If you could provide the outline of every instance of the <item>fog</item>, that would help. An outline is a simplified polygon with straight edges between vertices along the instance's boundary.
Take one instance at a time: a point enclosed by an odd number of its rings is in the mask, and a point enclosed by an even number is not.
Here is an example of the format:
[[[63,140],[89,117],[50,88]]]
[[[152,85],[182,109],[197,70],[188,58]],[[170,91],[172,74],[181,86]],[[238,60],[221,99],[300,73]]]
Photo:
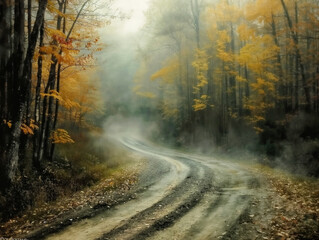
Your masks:
[[[319,233],[319,34],[319,1],[307,0],[102,0],[13,1],[0,2],[0,106],[0,239],[7,239],[251,239],[318,239]]]
[[[133,109],[132,98],[133,100],[133,94],[132,90],[134,86],[133,79],[139,65],[137,58],[137,52],[138,48],[143,42],[143,33],[141,29],[144,23],[144,12],[147,7],[147,1],[143,0],[135,1],[122,0],[120,1],[116,1],[113,6],[114,10],[118,15],[111,23],[100,30],[101,40],[105,45],[104,50],[97,55],[98,74],[100,78],[102,86],[102,97],[105,103],[107,113],[117,114],[118,113],[126,114]]]
[[[302,89],[298,89],[296,95],[277,97],[273,94],[288,86],[275,83],[281,74],[293,81],[299,81],[301,75],[294,80],[288,70],[279,74],[277,69],[267,66],[276,66],[275,42],[270,41],[268,25],[256,24],[263,16],[256,16],[263,7],[243,1],[239,4],[212,0],[188,1],[178,1],[141,0],[135,1],[122,0],[114,2],[113,9],[118,15],[111,23],[100,30],[101,40],[107,47],[97,55],[98,73],[101,83],[101,90],[105,108],[105,118],[104,129],[116,128],[109,122],[122,123],[131,130],[143,126],[144,134],[156,136],[157,140],[177,146],[191,148],[202,153],[245,151],[258,157],[268,164],[301,172],[308,172],[306,165],[311,166],[311,174],[315,174],[319,168],[315,160],[318,134],[309,136],[304,123],[313,118],[318,119],[314,115],[317,110],[313,109],[306,118],[302,117],[306,109],[306,104]],[[260,65],[269,89],[259,86],[259,77],[255,72],[255,63]],[[251,29],[244,34],[252,34],[260,40],[250,38],[250,43],[245,46],[243,32],[246,23]],[[283,34],[279,40],[279,53],[285,54],[285,43]],[[280,31],[285,31],[284,19],[275,23]],[[297,142],[302,145],[305,151],[293,152]],[[154,135],[145,127],[149,124],[157,127]],[[289,60],[282,61],[282,69],[288,69]],[[282,17],[280,5],[274,13]],[[254,52],[249,55],[247,48],[255,46]],[[249,15],[249,11],[256,12],[255,19]],[[279,102],[285,98],[291,98],[288,103]],[[268,49],[271,57],[263,59]],[[243,14],[242,10],[247,10],[247,20]],[[242,62],[243,58],[248,58],[245,66]],[[134,119],[131,126],[126,119]],[[299,136],[292,138],[292,131]],[[265,97],[261,98],[259,93],[265,93]],[[300,57],[307,58],[306,52]],[[313,124],[309,128],[318,128]],[[309,62],[309,70],[313,64]],[[136,124],[140,118],[142,123]]]

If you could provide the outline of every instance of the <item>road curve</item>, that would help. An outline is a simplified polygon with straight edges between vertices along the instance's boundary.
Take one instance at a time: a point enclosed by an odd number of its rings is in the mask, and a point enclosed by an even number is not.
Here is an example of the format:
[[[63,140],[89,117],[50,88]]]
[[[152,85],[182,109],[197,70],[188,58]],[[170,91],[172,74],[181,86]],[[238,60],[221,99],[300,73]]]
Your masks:
[[[59,232],[46,237],[50,240],[61,239],[86,239],[117,239],[121,240],[132,239],[234,239],[233,230],[248,212],[252,201],[259,193],[260,182],[257,177],[247,171],[235,162],[220,161],[211,157],[185,153],[158,146],[133,138],[122,138],[120,142],[130,150],[142,155],[147,159],[148,164],[140,177],[137,193],[137,198],[101,213],[91,218],[82,220],[71,225]]]

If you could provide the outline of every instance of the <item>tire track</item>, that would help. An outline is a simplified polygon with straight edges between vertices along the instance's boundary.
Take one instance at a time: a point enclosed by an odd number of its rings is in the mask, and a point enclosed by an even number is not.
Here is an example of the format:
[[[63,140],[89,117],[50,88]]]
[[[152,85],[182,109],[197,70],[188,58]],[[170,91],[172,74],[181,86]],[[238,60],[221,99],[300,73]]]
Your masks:
[[[223,162],[212,158],[199,155],[184,153],[152,145],[133,138],[123,138],[119,141],[130,150],[147,157],[149,165],[140,177],[141,181],[137,190],[137,198],[121,205],[114,209],[106,210],[103,214],[91,218],[75,226],[70,226],[64,233],[48,239],[94,239],[99,240],[110,239],[114,240],[139,239],[163,240],[170,239],[196,240],[217,239],[231,239],[233,231],[248,214],[252,196],[257,193],[256,188],[260,187],[258,180],[235,163],[228,161]]]
[[[206,192],[213,191],[212,180],[212,172],[200,164],[196,164],[191,160],[184,158],[176,159],[181,161],[191,168],[191,170],[185,180],[173,189],[171,191],[167,196],[149,208],[135,215],[124,224],[118,227],[98,238],[99,240],[106,239],[143,239],[152,235],[157,231],[162,230],[174,224],[174,222],[183,216],[199,203]]]

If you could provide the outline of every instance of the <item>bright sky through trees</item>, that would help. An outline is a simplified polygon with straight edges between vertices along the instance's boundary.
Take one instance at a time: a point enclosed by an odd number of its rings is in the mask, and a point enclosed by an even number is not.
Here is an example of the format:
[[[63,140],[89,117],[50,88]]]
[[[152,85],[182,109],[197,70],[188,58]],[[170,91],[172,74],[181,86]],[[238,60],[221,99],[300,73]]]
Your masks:
[[[145,21],[145,19],[144,12],[147,10],[148,6],[148,0],[120,0],[115,3],[115,7],[121,10],[124,14],[129,15],[130,18],[122,23],[121,29],[118,30],[122,32],[125,33],[130,33],[138,31],[143,25]]]

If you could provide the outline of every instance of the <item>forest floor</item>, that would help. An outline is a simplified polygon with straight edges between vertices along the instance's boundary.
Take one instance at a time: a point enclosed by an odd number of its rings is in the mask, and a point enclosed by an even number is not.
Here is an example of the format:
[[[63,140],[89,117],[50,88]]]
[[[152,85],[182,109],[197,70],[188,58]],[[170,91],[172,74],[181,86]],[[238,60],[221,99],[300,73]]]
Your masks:
[[[268,220],[267,225],[261,225],[262,227],[259,231],[265,231],[269,239],[307,239],[311,240],[319,239],[319,180],[314,178],[310,178],[302,176],[298,176],[288,173],[283,170],[275,169],[258,164],[254,166],[248,166],[248,168],[264,177],[267,183],[269,193],[266,199],[269,207],[264,214],[270,213],[274,216]],[[253,224],[259,225],[259,221],[257,217]]]
[[[319,180],[292,175],[281,170],[270,168],[255,162],[243,162],[239,164],[253,176],[257,176],[256,182],[248,180],[250,191],[256,192],[248,198],[240,193],[233,204],[242,204],[243,208],[229,227],[216,238],[221,239],[271,239],[278,240],[319,239]],[[154,173],[154,166],[148,166],[140,154],[134,154],[129,155],[136,160],[94,186],[78,192],[68,197],[60,198],[56,202],[28,210],[22,216],[14,218],[0,226],[0,237],[22,237],[30,239],[41,239],[52,233],[58,232],[77,222],[95,217],[109,209],[120,209],[122,205],[129,211],[129,204],[135,201],[139,201],[140,192],[138,186],[140,181],[145,182],[152,178],[153,183],[160,181],[160,175],[170,171],[167,163],[162,170],[158,170],[161,174]],[[165,192],[171,191],[171,193],[146,211],[138,211],[138,206],[133,204],[142,225],[134,227],[134,217],[125,219],[126,224],[113,230],[100,239],[105,239],[109,236],[122,236],[126,240],[127,230],[121,230],[125,225],[131,233],[137,229],[144,228],[146,229],[134,236],[140,236],[141,238],[162,239],[173,233],[175,228],[179,231],[183,231],[187,218],[187,214],[191,216],[201,211],[208,201],[211,205],[209,211],[216,212],[225,210],[224,214],[229,215],[228,211],[236,211],[228,208],[223,201],[229,202],[236,187],[230,190],[228,186],[229,182],[222,179],[221,183],[225,184],[224,189],[210,185],[210,178],[206,177],[205,168],[194,171],[199,166],[194,165],[192,170],[185,175],[185,179],[174,179],[180,182],[181,188],[165,188]],[[191,233],[197,239],[207,239],[197,231],[205,230],[194,224]],[[185,200],[173,202],[176,197],[183,198],[178,192],[186,194]],[[192,189],[188,198],[186,193],[194,186],[199,186],[198,194]],[[176,211],[166,210],[175,203],[178,207]],[[152,172],[147,177],[142,175],[152,167]],[[156,218],[164,212],[166,221]],[[238,173],[230,168],[228,177]],[[207,215],[208,220],[198,219],[204,225],[210,222]],[[157,235],[158,230],[167,230]],[[203,171],[203,175],[195,175]],[[196,201],[204,202],[198,205]],[[186,162],[190,160],[181,159]],[[152,218],[147,216],[152,214]],[[177,170],[183,172],[183,169]]]
[[[71,224],[84,218],[88,218],[97,214],[102,211],[113,207],[135,198],[136,193],[133,189],[137,182],[139,173],[143,169],[142,164],[143,160],[137,156],[132,156],[134,159],[134,166],[132,163],[131,159],[127,159],[128,164],[126,164],[112,174],[107,178],[100,181],[95,185],[91,187],[88,187],[69,196],[60,197],[55,202],[46,203],[31,209],[27,210],[22,214],[4,223],[0,224],[0,237],[10,238],[11,237],[36,238],[58,231]]]

